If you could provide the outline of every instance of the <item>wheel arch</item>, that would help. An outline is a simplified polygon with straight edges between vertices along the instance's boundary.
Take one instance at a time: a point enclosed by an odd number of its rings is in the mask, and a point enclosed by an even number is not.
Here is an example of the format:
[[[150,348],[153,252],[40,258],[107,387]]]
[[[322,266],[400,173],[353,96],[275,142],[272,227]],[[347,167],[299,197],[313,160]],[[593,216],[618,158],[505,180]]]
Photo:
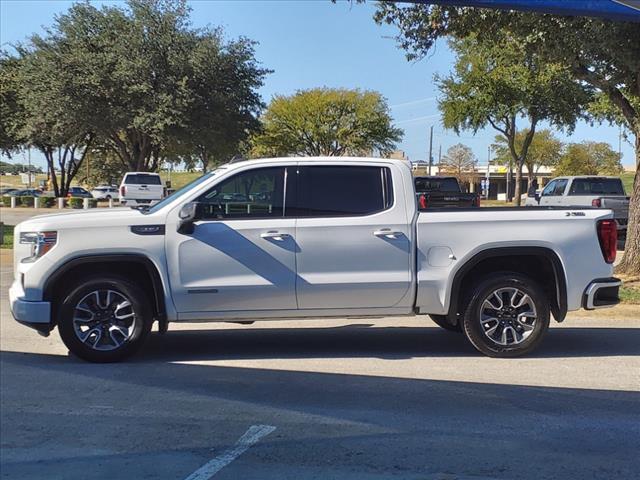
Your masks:
[[[547,294],[550,301],[550,309],[556,321],[563,322],[567,312],[567,288],[564,268],[557,253],[547,247],[520,247],[496,247],[480,251],[468,260],[454,275],[451,288],[451,296],[447,316],[450,322],[456,324],[464,307],[465,293],[474,281],[492,272],[507,270],[514,271],[532,277],[539,282]],[[552,282],[547,281],[550,273]]]
[[[101,272],[119,274],[136,280],[149,296],[152,306],[154,317],[159,321],[161,326],[166,327],[167,319],[167,311],[165,301],[165,290],[159,270],[152,260],[141,254],[100,254],[80,256],[69,260],[59,267],[46,281],[44,287],[44,299],[50,301],[54,305],[59,301],[59,297],[65,286],[67,279],[76,278],[80,275]],[[57,309],[52,307],[52,325],[57,323]],[[131,269],[131,265],[142,266],[144,269]]]

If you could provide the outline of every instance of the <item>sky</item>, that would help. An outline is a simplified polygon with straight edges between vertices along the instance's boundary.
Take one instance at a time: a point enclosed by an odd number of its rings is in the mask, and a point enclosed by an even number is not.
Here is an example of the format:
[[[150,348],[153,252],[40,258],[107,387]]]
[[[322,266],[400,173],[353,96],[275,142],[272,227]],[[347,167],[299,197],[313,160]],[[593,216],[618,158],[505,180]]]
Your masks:
[[[490,128],[477,132],[461,132],[460,136],[443,128],[437,106],[438,91],[434,84],[434,74],[447,75],[453,67],[454,56],[443,41],[426,58],[417,62],[407,61],[402,50],[398,49],[394,37],[397,32],[393,27],[377,25],[372,18],[375,7],[371,1],[365,4],[332,3],[328,0],[284,1],[223,1],[197,0],[190,3],[194,27],[223,26],[228,38],[244,36],[257,41],[256,56],[263,66],[275,71],[266,78],[261,94],[266,103],[276,94],[289,95],[297,90],[323,86],[377,90],[387,99],[395,124],[404,130],[404,137],[399,146],[412,161],[425,160],[428,155],[430,126],[434,126],[433,155],[437,161],[439,147],[443,153],[455,143],[463,143],[472,148],[481,166],[487,162],[487,150],[497,132]],[[74,2],[59,0],[0,0],[0,44],[5,48],[52,24],[56,14],[64,12]],[[619,128],[605,124],[592,126],[582,121],[570,137],[561,131],[555,134],[564,141],[579,142],[585,140],[606,141],[617,151],[619,147]],[[625,166],[634,166],[633,147],[623,140],[621,149]],[[44,167],[44,160],[34,152],[32,160]],[[97,4],[122,4],[118,2],[96,1]],[[19,155],[14,161],[23,162]]]

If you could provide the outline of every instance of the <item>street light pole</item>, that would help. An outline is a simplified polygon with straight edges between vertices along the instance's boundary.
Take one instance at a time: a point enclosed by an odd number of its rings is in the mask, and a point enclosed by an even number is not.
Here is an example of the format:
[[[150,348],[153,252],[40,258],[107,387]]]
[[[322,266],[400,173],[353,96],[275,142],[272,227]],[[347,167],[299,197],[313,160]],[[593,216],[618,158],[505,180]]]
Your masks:
[[[491,144],[490,146],[489,144],[488,149],[487,168],[485,178],[487,179],[485,180],[486,188],[485,195],[487,200],[489,198],[490,186],[490,174],[491,152]]]

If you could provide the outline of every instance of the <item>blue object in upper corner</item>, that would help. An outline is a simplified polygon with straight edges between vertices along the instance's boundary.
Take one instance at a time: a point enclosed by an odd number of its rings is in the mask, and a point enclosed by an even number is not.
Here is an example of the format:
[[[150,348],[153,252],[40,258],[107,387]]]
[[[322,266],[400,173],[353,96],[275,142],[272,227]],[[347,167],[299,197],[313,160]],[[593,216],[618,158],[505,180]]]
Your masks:
[[[640,0],[523,0],[519,1],[507,0],[409,0],[418,3],[428,3],[455,6],[465,6],[528,11],[563,15],[599,17],[612,20],[640,22]]]

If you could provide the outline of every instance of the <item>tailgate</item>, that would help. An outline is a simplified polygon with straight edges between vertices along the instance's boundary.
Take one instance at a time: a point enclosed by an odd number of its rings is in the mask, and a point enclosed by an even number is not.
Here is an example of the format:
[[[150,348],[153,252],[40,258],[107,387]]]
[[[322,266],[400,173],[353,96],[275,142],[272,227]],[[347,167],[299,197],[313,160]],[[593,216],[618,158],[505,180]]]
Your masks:
[[[126,184],[126,193],[125,197],[131,199],[154,200],[162,199],[163,189],[162,185],[148,185],[144,184],[140,185],[134,185]]]
[[[617,220],[625,220],[628,218],[629,204],[630,202],[629,197],[603,197],[601,201],[602,201],[602,207],[604,208],[611,209],[614,213],[614,218]]]
[[[475,194],[448,192],[433,192],[424,194],[427,200],[427,208],[467,208],[474,207]]]

